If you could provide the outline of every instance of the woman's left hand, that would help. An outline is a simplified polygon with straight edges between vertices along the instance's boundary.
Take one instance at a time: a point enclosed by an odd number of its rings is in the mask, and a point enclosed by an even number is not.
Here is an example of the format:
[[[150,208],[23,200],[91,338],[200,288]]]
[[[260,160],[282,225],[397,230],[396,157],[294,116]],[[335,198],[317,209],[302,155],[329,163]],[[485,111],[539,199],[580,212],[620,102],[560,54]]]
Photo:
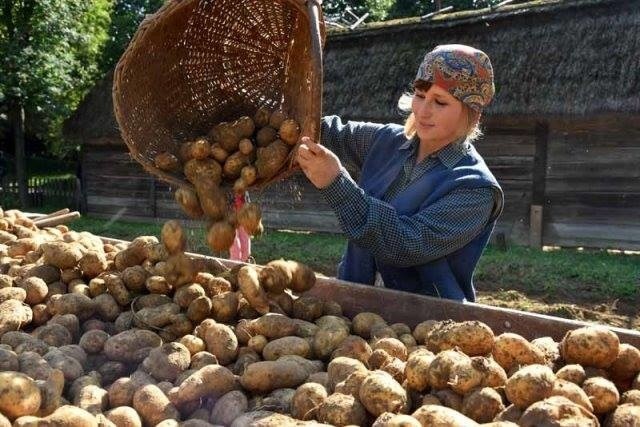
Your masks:
[[[325,147],[314,142],[309,137],[303,137],[300,146],[298,147],[297,160],[303,171],[307,177],[317,189],[322,189],[330,185],[340,173],[341,167],[340,161],[335,154]]]

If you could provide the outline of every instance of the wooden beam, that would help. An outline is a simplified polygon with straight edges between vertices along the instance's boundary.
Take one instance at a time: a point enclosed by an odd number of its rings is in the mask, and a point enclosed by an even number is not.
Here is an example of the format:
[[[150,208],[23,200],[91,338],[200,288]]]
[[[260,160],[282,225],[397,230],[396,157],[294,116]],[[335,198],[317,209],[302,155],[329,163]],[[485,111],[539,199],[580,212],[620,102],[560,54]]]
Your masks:
[[[537,122],[535,129],[535,150],[532,177],[532,195],[530,213],[530,240],[530,246],[540,248],[542,248],[544,223],[544,212],[547,171],[547,158],[549,134],[549,125],[545,122]]]

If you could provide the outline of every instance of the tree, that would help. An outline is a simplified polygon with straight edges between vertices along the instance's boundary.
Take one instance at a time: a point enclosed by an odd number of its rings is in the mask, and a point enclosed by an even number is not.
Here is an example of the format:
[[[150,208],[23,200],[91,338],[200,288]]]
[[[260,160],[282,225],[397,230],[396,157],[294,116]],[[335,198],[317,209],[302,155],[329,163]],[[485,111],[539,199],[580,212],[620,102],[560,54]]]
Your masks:
[[[135,33],[140,23],[146,15],[155,12],[165,2],[162,0],[114,0],[113,9],[111,16],[111,24],[108,31],[108,40],[101,57],[99,66],[102,71],[106,72],[113,68],[125,50],[131,39]]]
[[[0,63],[0,98],[5,106],[15,149],[16,173],[19,190],[20,207],[26,207],[28,202],[25,154],[25,134],[27,123],[31,132],[50,142],[54,150],[62,146],[61,129],[62,122],[73,110],[96,79],[98,73],[97,60],[107,37],[107,29],[110,19],[111,0],[4,0],[0,14],[0,53],[3,59]]]

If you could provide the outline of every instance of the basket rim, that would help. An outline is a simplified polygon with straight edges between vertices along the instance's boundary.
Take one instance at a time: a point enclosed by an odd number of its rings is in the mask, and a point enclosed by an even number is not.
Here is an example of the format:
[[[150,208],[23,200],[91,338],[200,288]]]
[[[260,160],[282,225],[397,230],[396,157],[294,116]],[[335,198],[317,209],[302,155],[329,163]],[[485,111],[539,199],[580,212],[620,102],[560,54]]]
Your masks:
[[[188,7],[201,0],[168,0],[154,13],[146,16],[140,24],[128,46],[116,65],[113,76],[112,95],[112,101],[114,108],[114,113],[121,136],[129,150],[130,156],[140,164],[145,171],[174,187],[178,188],[183,187],[195,191],[195,186],[184,177],[180,177],[160,169],[149,159],[142,154],[128,131],[119,124],[126,121],[123,113],[120,108],[119,98],[123,92],[120,87],[123,71],[129,64],[136,47],[145,40],[148,31],[164,21],[183,7]],[[272,183],[287,178],[301,169],[294,160],[299,145],[299,141],[289,153],[284,169],[280,170],[276,175],[247,187],[247,190],[261,190]],[[321,12],[319,0],[276,0],[294,6],[304,17],[308,26],[312,28],[312,17],[306,5],[313,3]],[[324,19],[320,11],[318,21],[320,33],[320,50],[324,46],[326,35]],[[320,98],[322,93],[322,67],[314,72],[321,75],[318,79]],[[316,139],[319,139],[319,127],[315,132]],[[220,186],[230,188],[232,183]],[[321,100],[319,108],[321,109]]]

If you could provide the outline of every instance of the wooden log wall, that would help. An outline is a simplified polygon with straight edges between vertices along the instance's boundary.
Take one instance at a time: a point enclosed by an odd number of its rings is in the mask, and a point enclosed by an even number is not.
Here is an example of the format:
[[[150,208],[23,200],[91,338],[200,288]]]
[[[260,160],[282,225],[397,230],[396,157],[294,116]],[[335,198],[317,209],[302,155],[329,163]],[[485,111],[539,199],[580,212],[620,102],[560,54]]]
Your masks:
[[[588,129],[573,122],[570,126],[543,122],[529,122],[500,127],[493,121],[485,130],[485,136],[475,144],[505,191],[505,208],[494,233],[494,239],[501,234],[511,243],[529,245],[536,234],[544,245],[597,247],[640,250],[640,130],[624,124],[608,128],[602,124]],[[153,218],[184,218],[173,199],[170,188],[165,184],[152,178],[135,161],[131,160],[123,144],[99,145],[86,144],[84,148],[83,171],[83,187],[89,215],[138,220]],[[333,232],[339,232],[338,221],[318,192],[302,175],[298,174],[263,191],[251,193],[251,198],[263,206],[266,227]],[[540,206],[541,221],[539,230],[530,222],[532,206]]]

